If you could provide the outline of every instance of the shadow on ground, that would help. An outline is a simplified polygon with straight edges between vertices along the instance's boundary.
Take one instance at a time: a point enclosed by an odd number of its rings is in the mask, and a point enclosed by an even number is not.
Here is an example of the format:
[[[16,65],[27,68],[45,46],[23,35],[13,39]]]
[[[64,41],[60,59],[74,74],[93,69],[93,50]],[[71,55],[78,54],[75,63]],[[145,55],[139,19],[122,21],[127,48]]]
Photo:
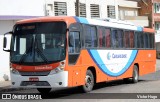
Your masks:
[[[102,97],[103,97],[103,94],[105,93],[83,93],[82,89],[79,87],[75,87],[73,88],[65,89],[61,90],[53,91],[49,93],[44,95],[45,94],[41,94],[43,99],[58,99],[56,98],[61,99],[92,99],[90,98],[95,99],[99,98],[99,96]],[[127,82],[123,80],[116,80],[118,81],[105,82],[99,83],[95,85],[93,90],[96,90],[109,87],[121,85],[128,84],[132,84],[132,83],[127,81]],[[139,83],[143,82],[147,82],[150,80],[145,81],[147,80],[139,80]],[[97,98],[97,94],[99,94],[98,97]],[[119,97],[118,95],[117,97]]]

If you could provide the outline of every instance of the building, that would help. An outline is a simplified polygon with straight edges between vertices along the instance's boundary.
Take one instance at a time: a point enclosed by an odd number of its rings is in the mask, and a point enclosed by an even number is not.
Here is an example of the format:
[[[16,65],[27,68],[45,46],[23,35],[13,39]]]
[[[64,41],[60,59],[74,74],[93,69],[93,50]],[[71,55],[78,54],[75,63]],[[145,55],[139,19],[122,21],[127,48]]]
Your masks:
[[[149,25],[148,16],[139,16],[139,11],[138,9],[142,7],[138,7],[138,3],[136,1],[120,0],[79,0],[80,9],[79,11],[79,15],[80,17],[93,18],[111,18],[116,19],[123,20],[127,21],[132,22],[136,25],[139,26],[143,26],[148,27]],[[76,14],[77,7],[76,4],[76,0],[46,0],[46,15],[49,16],[57,16],[64,15],[75,16]]]
[[[29,18],[43,16],[45,16],[44,9],[45,5],[45,1],[41,0],[0,0],[0,81],[3,80],[8,80],[10,75],[9,66],[9,53],[3,51],[3,34],[7,32],[12,31],[12,29],[16,21],[19,20]]]

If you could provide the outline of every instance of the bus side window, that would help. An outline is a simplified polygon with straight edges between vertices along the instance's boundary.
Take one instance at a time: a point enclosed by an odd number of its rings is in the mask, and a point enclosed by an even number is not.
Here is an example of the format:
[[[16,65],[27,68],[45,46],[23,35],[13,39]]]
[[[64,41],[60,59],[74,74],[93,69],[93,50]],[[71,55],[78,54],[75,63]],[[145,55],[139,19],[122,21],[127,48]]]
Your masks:
[[[142,31],[140,34],[141,47],[142,48],[144,48],[144,37],[143,39],[144,35]]]
[[[134,48],[134,32],[132,31],[131,30],[129,36],[130,34],[130,48]]]
[[[118,40],[119,48],[123,48],[123,30],[117,30],[118,38]]]
[[[103,39],[102,33],[102,29],[100,28],[98,29],[99,39],[99,47],[102,47],[103,42],[102,38]]]
[[[85,25],[85,47],[97,47],[97,34],[96,27],[95,26],[91,26]]]
[[[91,35],[92,43],[92,47],[97,47],[97,32],[96,34],[97,30],[96,32],[96,27],[91,27]]]
[[[92,46],[92,42],[90,41],[92,41],[90,31],[90,26],[86,25],[85,26],[84,30],[85,28],[85,47],[91,47]]]
[[[138,35],[136,31],[134,34],[134,48],[138,48]]]
[[[154,34],[150,34],[150,46],[153,50],[154,46],[155,48],[154,43],[155,43],[154,38]]]
[[[139,31],[137,34],[138,41],[137,44],[138,44],[138,48],[141,48],[141,44],[142,46],[141,41],[141,33]]]
[[[117,48],[118,46],[118,37],[117,30],[112,30],[112,46],[113,48]]]
[[[144,48],[148,48],[148,34],[146,32],[144,35]]]
[[[129,44],[129,31],[125,31],[124,35],[124,39],[122,40],[124,40],[124,44],[125,48],[129,48],[130,47]]]
[[[69,37],[69,53],[79,53],[80,51],[80,37],[79,32],[70,32]]]
[[[110,29],[107,29],[106,27],[105,32],[106,33],[106,47],[109,48],[111,47],[111,38],[110,38],[110,35],[111,35]],[[105,38],[105,37],[104,37]],[[105,40],[105,39],[104,40]]]

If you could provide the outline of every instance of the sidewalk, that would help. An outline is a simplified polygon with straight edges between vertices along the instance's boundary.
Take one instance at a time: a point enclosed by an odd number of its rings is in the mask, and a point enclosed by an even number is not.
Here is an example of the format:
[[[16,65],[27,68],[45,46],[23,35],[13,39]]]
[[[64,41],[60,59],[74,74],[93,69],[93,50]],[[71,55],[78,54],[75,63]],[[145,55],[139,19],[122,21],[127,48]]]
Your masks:
[[[4,87],[10,87],[11,85],[11,81],[0,81],[0,89]]]
[[[11,81],[0,81],[0,92],[5,92],[9,90],[7,89],[11,89]]]

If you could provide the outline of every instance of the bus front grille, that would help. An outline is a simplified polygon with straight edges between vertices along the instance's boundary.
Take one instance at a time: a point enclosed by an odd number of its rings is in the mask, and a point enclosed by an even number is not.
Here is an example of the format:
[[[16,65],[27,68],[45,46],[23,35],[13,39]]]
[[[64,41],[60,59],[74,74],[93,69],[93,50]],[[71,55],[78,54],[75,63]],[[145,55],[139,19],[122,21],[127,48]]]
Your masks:
[[[50,71],[46,71],[36,72],[27,72],[19,71],[19,73],[23,76],[45,76],[49,75]]]
[[[21,82],[20,86],[32,86],[30,85],[37,86],[50,86],[50,84],[46,81],[24,81],[22,82]]]

